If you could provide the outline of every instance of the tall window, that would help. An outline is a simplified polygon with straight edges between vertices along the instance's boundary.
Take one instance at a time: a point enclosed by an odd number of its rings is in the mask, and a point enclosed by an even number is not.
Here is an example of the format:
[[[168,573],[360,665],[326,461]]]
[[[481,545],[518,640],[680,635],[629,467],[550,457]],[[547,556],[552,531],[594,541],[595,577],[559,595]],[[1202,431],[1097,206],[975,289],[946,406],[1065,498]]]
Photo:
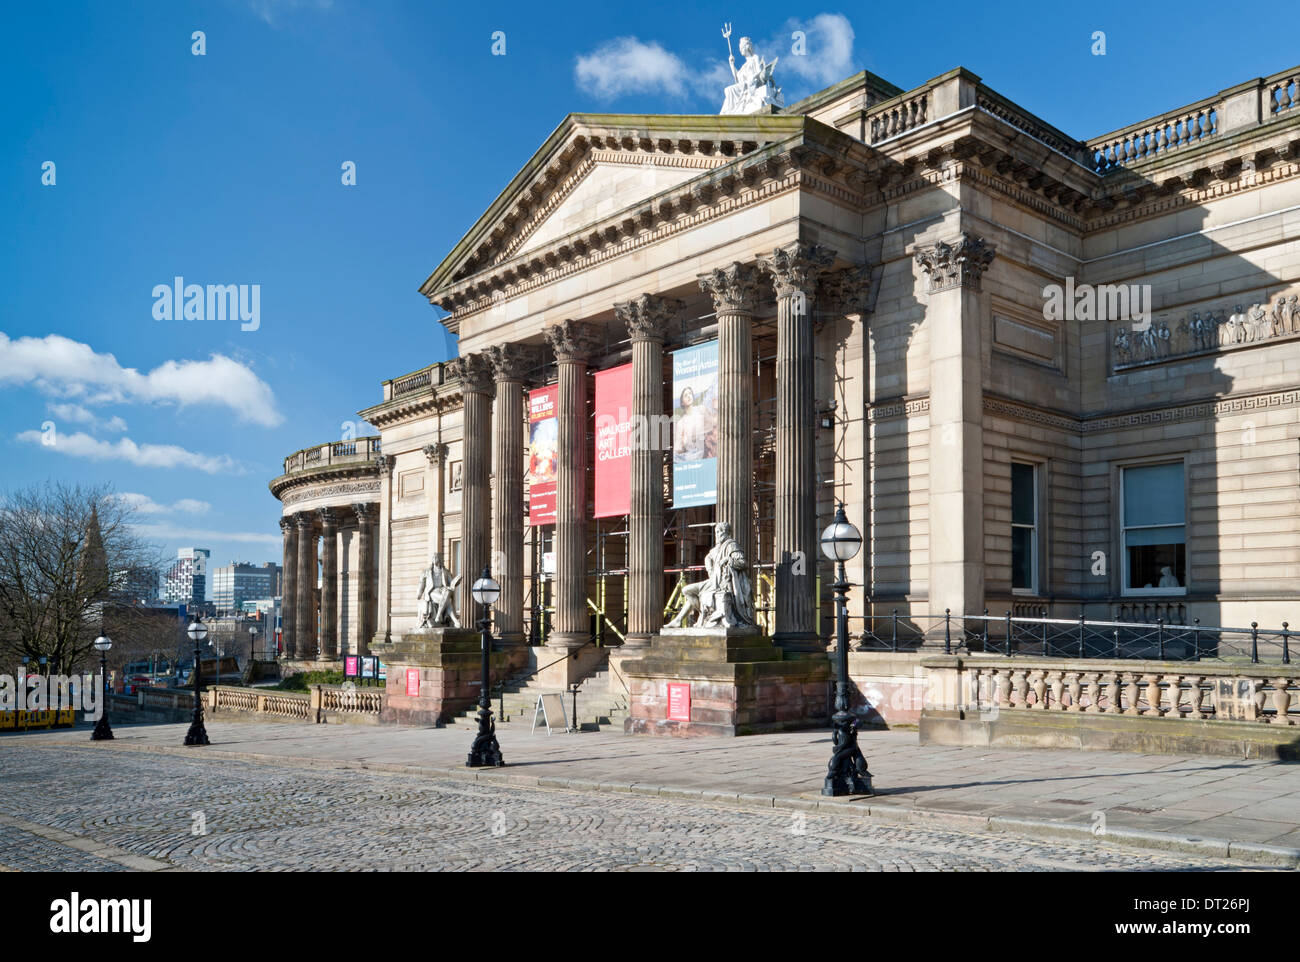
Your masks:
[[[1011,468],[1012,494],[1012,589],[1019,592],[1032,593],[1037,592],[1037,528],[1038,514],[1036,476],[1036,467],[1030,464],[1012,463]]]
[[[1125,593],[1185,594],[1186,578],[1184,464],[1180,462],[1154,465],[1130,467],[1122,469],[1122,534],[1123,588]]]
[[[444,563],[451,575],[461,574],[461,549],[462,543],[461,539],[451,539],[449,542],[449,556]]]

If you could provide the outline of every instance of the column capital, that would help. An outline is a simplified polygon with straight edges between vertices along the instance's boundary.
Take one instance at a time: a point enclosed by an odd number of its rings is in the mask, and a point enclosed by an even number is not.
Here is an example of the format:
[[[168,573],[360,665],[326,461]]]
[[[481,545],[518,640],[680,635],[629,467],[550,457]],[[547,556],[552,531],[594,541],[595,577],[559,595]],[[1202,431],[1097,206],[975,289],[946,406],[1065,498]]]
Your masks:
[[[525,381],[541,363],[541,352],[537,346],[519,343],[508,343],[492,346],[486,349],[485,353],[492,368],[495,381],[499,383],[505,381]]]
[[[604,342],[600,332],[593,324],[572,320],[566,320],[544,329],[543,333],[555,354],[557,361],[573,361],[586,362]]]
[[[337,526],[340,519],[337,511],[333,508],[325,507],[316,510],[322,527],[332,529]]]
[[[825,312],[846,315],[854,314],[859,315],[868,313],[871,290],[871,270],[865,264],[826,273],[821,279],[819,292]]]
[[[985,242],[983,238],[963,231],[954,243],[940,241],[931,246],[916,248],[915,259],[927,276],[927,293],[934,293],[958,287],[979,291],[982,276],[995,256],[995,248]]]
[[[801,294],[811,296],[816,287],[819,275],[834,262],[835,252],[825,247],[801,241],[797,241],[777,248],[770,256],[759,258],[759,267],[765,273],[771,275],[777,296]]]
[[[382,475],[386,475],[391,474],[395,466],[396,458],[394,455],[381,455],[376,456],[373,460],[376,470]]]
[[[492,365],[484,352],[459,356],[449,361],[447,369],[450,375],[460,381],[462,393],[492,394],[494,385]]]
[[[616,318],[625,324],[631,341],[656,341],[662,344],[666,338],[668,326],[677,319],[684,306],[683,301],[652,294],[644,294],[629,301],[614,304]]]
[[[438,442],[424,446],[422,450],[430,464],[436,463],[440,464],[445,463],[449,453],[449,445],[442,442]]]
[[[279,525],[283,533],[287,536],[294,528],[294,523],[290,517],[281,517],[279,520]]]
[[[712,297],[716,312],[753,313],[757,303],[758,273],[755,265],[735,262],[724,268],[718,268],[697,278],[701,290]]]
[[[296,524],[300,532],[306,531],[310,531],[314,528],[316,520],[310,512],[298,512],[293,517]]]
[[[360,525],[364,526],[377,520],[378,512],[378,505],[371,503],[353,503],[351,507]]]

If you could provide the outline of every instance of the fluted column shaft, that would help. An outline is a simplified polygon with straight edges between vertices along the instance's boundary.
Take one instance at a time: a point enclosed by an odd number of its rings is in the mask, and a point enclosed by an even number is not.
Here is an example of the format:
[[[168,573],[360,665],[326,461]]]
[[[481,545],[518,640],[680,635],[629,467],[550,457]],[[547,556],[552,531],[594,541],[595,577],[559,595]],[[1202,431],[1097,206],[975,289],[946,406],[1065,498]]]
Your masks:
[[[357,588],[358,654],[368,654],[370,641],[375,629],[376,601],[375,597],[376,581],[375,576],[373,528],[377,512],[373,504],[353,504],[353,510],[356,515],[358,526],[358,569]]]
[[[294,516],[298,530],[297,599],[295,618],[296,656],[300,659],[313,659],[316,654],[317,630],[316,590],[317,572],[316,532],[314,518],[308,512],[301,512]]]
[[[296,644],[294,630],[297,596],[298,529],[292,518],[282,517],[279,522],[283,535],[283,570],[281,590],[281,639],[285,658],[295,658]]]
[[[501,593],[493,614],[498,642],[502,645],[522,645],[525,640],[523,629],[524,583],[523,506],[524,424],[524,379],[539,362],[537,351],[520,345],[509,344],[491,347],[488,353],[494,369],[496,396],[493,412],[493,464],[496,481],[493,517],[494,576],[501,586]]]
[[[321,562],[320,640],[319,647],[321,660],[334,660],[338,655],[338,518],[333,509],[326,508],[319,511],[322,537]]]
[[[478,606],[472,601],[471,588],[489,562],[491,549],[491,507],[490,498],[492,377],[490,365],[483,354],[458,357],[453,363],[453,375],[460,377],[463,401],[463,431],[462,548],[463,558],[462,579],[458,589],[458,610],[467,623],[477,619]]]
[[[752,326],[757,290],[757,272],[754,266],[736,263],[699,278],[701,289],[712,295],[718,320],[719,370],[718,479],[716,521],[729,523],[734,537],[750,564],[754,564],[753,463],[752,413],[754,404]]]
[[[773,545],[776,579],[774,640],[787,650],[808,650],[818,647],[816,581],[818,566],[816,516],[815,393],[812,306],[818,274],[832,263],[834,254],[822,248],[797,242],[779,249],[762,264],[772,278],[777,299],[775,474]]]
[[[664,417],[663,394],[664,372],[663,357],[666,329],[681,308],[680,302],[645,294],[630,303],[615,305],[616,316],[627,325],[632,345],[633,389],[632,405],[633,429],[631,460],[629,532],[628,631],[625,647],[644,647],[663,625],[663,457],[661,423]]]
[[[385,643],[391,639],[392,593],[392,539],[391,534],[392,512],[392,479],[395,457],[391,455],[380,455],[374,462],[380,481],[380,507],[378,513],[380,522],[376,547],[378,556],[376,563],[377,572],[376,623],[374,640]]]
[[[555,546],[556,570],[554,599],[555,609],[554,629],[547,640],[549,645],[569,648],[582,646],[590,639],[590,620],[587,607],[587,575],[586,552],[587,530],[587,473],[589,462],[587,439],[588,360],[598,341],[594,329],[576,322],[568,321],[544,331],[555,352],[558,368],[558,450]]]

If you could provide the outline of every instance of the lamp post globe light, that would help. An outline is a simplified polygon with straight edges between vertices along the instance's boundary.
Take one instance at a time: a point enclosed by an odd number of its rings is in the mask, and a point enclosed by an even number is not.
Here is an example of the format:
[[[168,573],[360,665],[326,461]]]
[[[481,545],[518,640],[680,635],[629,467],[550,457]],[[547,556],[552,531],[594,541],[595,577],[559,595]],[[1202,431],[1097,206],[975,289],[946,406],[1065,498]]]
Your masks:
[[[491,607],[496,603],[501,591],[499,584],[491,578],[489,566],[485,565],[482,575],[471,587],[471,595],[474,601],[483,606],[483,618],[479,621],[482,649],[482,671],[478,719],[478,731],[468,756],[467,767],[499,767],[505,765],[495,734],[490,701],[490,663],[491,637],[489,632]]]
[[[196,613],[194,620],[188,627],[187,634],[194,643],[194,666],[191,679],[194,687],[194,706],[192,722],[184,740],[184,746],[201,746],[210,744],[204,725],[203,712],[201,702],[201,663],[200,658],[201,644],[208,634],[208,628],[202,623],[201,614]]]
[[[111,639],[101,635],[93,643],[94,648],[101,653],[101,678],[103,705],[100,716],[92,732],[91,739],[95,741],[102,740],[113,740],[114,736],[109,720],[106,662],[107,653],[112,647]]]
[[[255,647],[256,637],[258,630],[256,626],[250,626],[248,630],[250,638],[250,665],[255,661]]]
[[[837,668],[835,712],[832,717],[833,735],[832,755],[821,794],[825,796],[872,795],[871,777],[867,764],[857,742],[856,717],[849,709],[848,690],[848,662],[847,593],[850,586],[846,578],[845,563],[857,555],[862,545],[862,534],[847,519],[841,502],[831,523],[823,532],[820,541],[822,550],[826,557],[836,563],[836,580],[832,587],[835,593]]]

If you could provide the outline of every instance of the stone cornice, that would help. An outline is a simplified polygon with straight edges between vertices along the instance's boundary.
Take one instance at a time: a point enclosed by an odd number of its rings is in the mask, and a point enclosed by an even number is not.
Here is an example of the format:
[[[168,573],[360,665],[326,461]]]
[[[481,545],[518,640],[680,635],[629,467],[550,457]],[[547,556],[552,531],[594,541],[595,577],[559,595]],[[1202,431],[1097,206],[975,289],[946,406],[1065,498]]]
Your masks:
[[[1081,435],[1159,424],[1168,424],[1234,414],[1300,405],[1300,389],[1277,390],[1222,397],[1216,400],[1128,410],[1120,412],[1103,412],[1081,416],[1050,410],[1010,399],[985,395],[983,404],[984,412]]]
[[[301,487],[349,479],[378,479],[379,473],[374,460],[325,465],[282,475],[271,480],[268,486],[273,496],[283,501],[285,493]]]
[[[459,381],[436,388],[428,388],[385,401],[378,405],[357,413],[370,424],[382,428],[422,418],[430,414],[443,414],[463,408],[463,398]]]

